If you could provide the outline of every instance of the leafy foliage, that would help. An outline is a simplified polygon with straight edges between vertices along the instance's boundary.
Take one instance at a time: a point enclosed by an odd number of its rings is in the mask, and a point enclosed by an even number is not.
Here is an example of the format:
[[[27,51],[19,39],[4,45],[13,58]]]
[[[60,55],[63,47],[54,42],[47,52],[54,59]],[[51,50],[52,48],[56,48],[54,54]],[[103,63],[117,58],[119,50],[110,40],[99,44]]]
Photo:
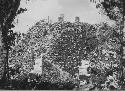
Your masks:
[[[123,34],[124,30],[123,32],[124,28],[124,23],[125,9],[125,5],[124,7],[125,1],[123,0],[101,0],[103,1],[99,1],[98,3],[95,2],[97,6],[97,8],[101,8],[101,9],[105,15],[106,14],[112,21],[113,19],[116,23],[116,24],[119,28],[117,32],[119,33],[119,43],[118,41],[117,46],[121,47],[118,49],[121,50],[116,52],[120,55],[117,55],[121,58],[119,58],[120,60],[120,66],[119,64],[120,70],[118,71],[121,71],[117,74],[121,75],[119,77],[120,82],[123,83],[124,83],[123,78],[124,80],[124,74],[123,72],[124,66],[123,62],[124,64],[123,60],[124,60],[123,58],[124,54],[124,50],[123,46],[124,47],[123,43],[124,41],[123,42],[124,32]],[[116,40],[117,39],[115,36],[115,38],[110,40],[113,42],[114,40],[114,39]],[[91,0],[92,2],[97,0]],[[120,83],[119,85],[121,85]],[[122,86],[121,87],[122,89]]]
[[[101,1],[97,0],[91,0],[89,1],[94,2],[98,1],[98,3],[96,3],[97,8],[101,8],[102,11],[103,9],[104,14],[105,14],[112,20],[118,21],[118,20],[122,18],[122,17],[125,13],[125,5],[124,7],[125,1],[123,0],[105,0]]]
[[[85,59],[86,60],[90,62],[90,66],[88,69],[88,73],[91,75],[87,78],[90,80],[86,82],[86,86],[87,84],[89,89],[96,89],[94,88],[103,89],[111,89],[115,86],[116,90],[119,86],[116,85],[112,85],[113,83],[107,79],[111,76],[117,80],[117,81],[113,80],[114,83],[119,83],[119,78],[118,80],[120,67],[119,68],[120,58],[119,49],[121,45],[119,42],[120,39],[116,29],[109,26],[105,23],[103,23],[96,27],[96,26],[85,23],[75,24],[77,23],[72,23],[68,22],[60,23],[49,24],[43,21],[39,21],[31,28],[29,30],[23,39],[15,46],[10,55],[10,65],[15,64],[13,65],[18,64],[20,63],[20,67],[23,72],[16,75],[24,79],[23,75],[22,74],[28,73],[33,69],[33,66],[36,59],[42,55],[40,54],[45,55],[39,60],[43,61],[45,66],[43,70],[45,76],[42,78],[47,79],[50,81],[51,78],[56,79],[58,79],[58,75],[59,76],[57,71],[62,72],[53,68],[54,67],[57,69],[61,69],[69,73],[73,76],[77,73],[78,73],[78,66],[82,65],[81,64],[81,61]],[[56,65],[60,66],[56,68],[55,65]],[[55,83],[52,84],[56,84],[56,81]],[[27,67],[24,66],[27,65]],[[108,88],[107,86],[108,83]]]
[[[59,24],[57,28],[53,31],[60,31],[58,32],[59,36],[55,41],[52,47],[52,49],[49,53],[49,55],[52,60],[55,64],[59,64],[62,69],[67,71],[68,72],[73,75],[78,72],[78,66],[82,65],[81,64],[81,60],[84,59],[84,58],[86,54],[86,50],[89,52],[91,52],[95,47],[97,43],[96,37],[94,35],[94,37],[91,35],[95,33],[91,33],[91,32],[95,31],[90,28],[92,28],[92,24],[89,28],[89,23],[88,26],[85,24],[79,24],[79,25],[67,22],[65,23],[63,23],[61,27],[60,25],[62,24]],[[84,28],[86,27],[87,29]],[[55,25],[54,27],[56,27]],[[86,33],[87,31],[87,35]],[[87,46],[87,49],[86,48]]]
[[[12,27],[13,28],[15,27],[13,23],[12,25],[12,23],[17,15],[24,12],[25,10],[21,8],[20,9],[19,11],[18,9],[20,5],[20,1],[22,0],[8,0],[10,1],[6,0],[0,0],[0,30],[1,36],[0,34],[1,40],[0,38],[1,44],[0,43],[1,47],[1,50],[2,48],[0,56],[1,61],[0,61],[1,63],[0,70],[2,70],[0,74],[1,77],[0,78],[1,80],[2,78],[3,82],[7,82],[6,81],[8,77],[5,76],[8,74],[8,61],[9,51],[11,48],[11,47],[15,45],[14,40],[15,42],[15,37],[16,33],[13,33]],[[3,57],[4,56],[6,57]]]
[[[9,63],[10,67],[12,65],[16,66],[16,64],[19,64],[20,66],[20,71],[22,71],[22,73],[15,74],[16,77],[16,75],[18,76],[22,74],[22,76],[24,79],[23,74],[28,73],[33,69],[34,61],[35,63],[36,58],[40,57],[41,53],[42,54],[45,56],[40,60],[46,63],[48,59],[49,63],[50,62],[49,64],[47,63],[45,67],[42,67],[46,69],[44,70],[46,77],[44,77],[48,79],[52,78],[52,75],[54,71],[52,63],[53,65],[58,64],[63,70],[68,72],[73,75],[77,72],[76,71],[78,72],[78,68],[77,68],[81,61],[84,57],[86,49],[85,49],[87,43],[89,49],[91,46],[93,49],[90,48],[91,49],[88,53],[95,49],[95,45],[93,48],[94,41],[91,45],[91,40],[89,39],[97,38],[92,36],[96,36],[90,33],[94,30],[91,31],[90,26],[89,24],[83,24],[79,25],[72,23],[68,22],[64,23],[55,23],[51,25],[50,25],[47,23],[42,21],[38,21],[32,28],[31,27],[25,36],[26,37],[22,38],[20,42],[16,45],[14,46],[12,51],[9,55]],[[87,29],[90,31],[88,31],[88,35],[90,34],[92,35],[90,36],[89,36],[87,40],[90,40],[86,43],[86,33]],[[55,53],[59,55],[57,56],[55,54],[55,57],[51,54]],[[62,59],[58,61],[58,57]],[[61,48],[65,49],[67,51],[64,51]],[[51,66],[48,67],[47,65],[50,65],[51,63]],[[70,54],[68,55],[64,54],[66,53]],[[59,52],[58,50],[62,50],[62,51]],[[58,78],[58,76],[54,76],[57,78]],[[63,62],[64,62],[64,64],[60,63]],[[69,59],[68,57],[69,55],[70,57]],[[66,59],[63,60],[63,57],[64,58]],[[79,61],[78,63],[76,62]],[[71,69],[70,71],[68,70]],[[66,74],[61,74],[64,75]],[[92,29],[92,26],[91,27]],[[67,57],[67,60],[66,58]],[[47,75],[48,74],[50,75]],[[64,77],[65,79],[65,76]]]
[[[94,50],[96,51],[91,52],[88,57],[88,60],[90,60],[90,68],[89,66],[88,71],[91,75],[90,76],[91,78],[90,81],[92,85],[93,83],[94,89],[96,88],[101,89],[108,89],[112,90],[114,89],[118,89],[120,85],[119,84],[120,80],[119,79],[119,73],[121,69],[120,68],[120,56],[119,52],[120,46],[121,46],[119,42],[120,38],[119,37],[119,33],[115,32],[118,31],[113,28],[104,24],[103,26],[103,23],[101,27],[100,25],[98,32],[97,30],[97,36],[99,43],[96,49]],[[108,80],[110,76],[112,80],[112,82]],[[115,88],[110,88],[110,86],[113,87]],[[103,39],[104,41],[101,40]]]

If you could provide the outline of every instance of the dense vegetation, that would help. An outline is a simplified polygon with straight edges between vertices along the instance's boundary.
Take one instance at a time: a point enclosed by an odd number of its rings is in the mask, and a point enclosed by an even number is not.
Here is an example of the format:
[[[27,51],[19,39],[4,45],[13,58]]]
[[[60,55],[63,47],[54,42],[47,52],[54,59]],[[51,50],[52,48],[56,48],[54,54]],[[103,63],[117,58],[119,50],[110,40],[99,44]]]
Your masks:
[[[71,89],[75,88],[76,84],[78,85],[80,83],[76,83],[72,80],[77,76],[75,74],[79,73],[79,69],[78,66],[80,66],[83,60],[85,60],[89,62],[89,67],[85,69],[88,71],[89,76],[84,76],[84,74],[81,80],[85,81],[86,79],[87,83],[84,84],[83,88],[93,89],[97,88],[98,89],[117,89],[120,87],[119,74],[119,69],[120,71],[119,64],[120,60],[119,59],[119,47],[121,46],[119,42],[119,35],[117,32],[117,28],[109,26],[107,23],[98,24],[92,25],[85,23],[80,23],[63,22],[61,23],[59,22],[52,24],[47,23],[43,21],[39,21],[32,28],[31,27],[27,33],[28,34],[23,34],[23,36],[21,40],[14,46],[12,51],[10,52],[9,61],[9,66],[11,67],[10,74],[10,79],[12,87],[10,88],[17,89],[51,89]],[[34,62],[38,59],[41,60],[43,65],[42,68],[44,75],[39,75],[39,73],[31,73],[37,76],[33,79],[33,83],[29,75],[32,70],[35,70],[33,65],[39,66]],[[38,87],[42,85],[39,84],[44,84],[44,80],[42,79],[46,79],[45,83],[50,84],[49,87],[42,88]],[[24,83],[28,84],[23,87],[20,86],[22,85],[14,85],[15,81],[19,84]],[[71,88],[66,87],[70,82]],[[30,82],[28,82],[28,79],[30,79]],[[35,80],[36,78],[40,80]],[[67,78],[64,80],[62,79]],[[70,76],[68,74],[69,72]],[[56,85],[53,84],[58,84]]]
[[[72,75],[74,76],[74,74],[78,72],[78,66],[82,65],[81,64],[82,58],[83,60],[86,55],[86,50],[89,54],[90,51],[94,50],[95,47],[97,43],[96,35],[95,37],[91,32],[91,35],[89,35],[90,33],[88,32],[95,31],[90,29],[92,26],[93,25],[86,25],[82,23],[80,24],[79,25],[68,22],[65,23],[63,23],[62,26],[56,28],[54,31],[58,31],[59,36],[58,37],[54,42],[52,46],[52,50],[50,50],[49,54],[48,52],[49,57],[53,59],[52,60],[56,65],[56,63],[60,65],[60,69],[61,67],[62,69],[67,71],[68,72]],[[61,25],[59,24],[54,26],[52,27],[55,27]],[[92,42],[89,42],[90,41]]]
[[[124,26],[125,16],[124,18],[125,14],[125,5],[124,7],[125,1],[123,0],[90,0],[90,1],[95,3],[96,4],[96,8],[99,8],[101,12],[105,15],[111,20],[113,20],[119,29],[117,31],[119,34],[119,44],[121,45],[119,50],[120,50],[119,54],[121,55],[119,55],[120,59],[120,67],[118,67],[122,70],[118,70],[121,72],[119,72],[120,74],[119,78],[121,87],[121,89],[124,88],[124,79],[123,81],[124,77],[124,64],[125,66],[124,61],[125,61],[124,57],[124,53],[125,49],[124,51],[125,46],[124,43],[125,43],[124,38],[125,37],[124,30],[125,27]]]
[[[67,90],[75,88],[75,86],[79,85],[79,80],[85,82],[82,86],[83,89],[87,89],[92,90],[97,89],[101,90],[102,89],[107,89],[111,90],[120,89],[125,89],[124,85],[125,85],[124,79],[125,79],[124,65],[123,52],[123,47],[124,43],[123,39],[124,19],[125,8],[124,7],[124,0],[102,0],[104,1],[96,0],[90,0],[96,3],[97,8],[101,8],[104,14],[105,14],[112,20],[116,21],[116,27],[110,26],[106,23],[92,25],[87,23],[75,22],[76,23],[67,22],[57,22],[52,24],[42,21],[37,22],[26,34],[20,34],[14,33],[12,29],[14,26],[12,23],[14,19],[18,14],[22,13],[27,10],[22,8],[19,9],[20,3],[21,0],[0,0],[0,58],[0,89],[40,89],[44,90],[51,89],[55,90],[56,89],[67,89]],[[89,66],[86,69],[88,73],[83,75],[79,75],[79,68],[82,64],[82,61],[86,61],[89,62]],[[42,68],[40,70],[36,69],[36,67]],[[14,39],[17,35],[16,40]],[[97,3],[96,1],[101,1]],[[77,80],[77,82],[74,81]],[[25,0],[28,1],[30,0]]]

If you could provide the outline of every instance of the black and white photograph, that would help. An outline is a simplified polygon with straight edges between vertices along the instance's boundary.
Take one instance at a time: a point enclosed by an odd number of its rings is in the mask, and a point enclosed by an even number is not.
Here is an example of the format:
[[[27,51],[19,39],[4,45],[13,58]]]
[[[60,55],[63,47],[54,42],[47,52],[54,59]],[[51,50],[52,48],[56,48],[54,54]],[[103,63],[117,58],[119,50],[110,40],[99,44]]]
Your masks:
[[[125,91],[125,0],[0,0],[0,90],[62,90],[85,91]]]

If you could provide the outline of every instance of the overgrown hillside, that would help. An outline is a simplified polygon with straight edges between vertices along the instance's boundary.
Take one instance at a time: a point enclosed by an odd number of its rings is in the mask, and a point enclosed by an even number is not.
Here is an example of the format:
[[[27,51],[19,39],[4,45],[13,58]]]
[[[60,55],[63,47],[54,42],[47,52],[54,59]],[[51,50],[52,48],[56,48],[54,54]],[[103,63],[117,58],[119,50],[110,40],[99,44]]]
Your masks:
[[[50,79],[54,77],[54,76],[57,81],[59,76],[59,80],[64,75],[63,79],[68,75],[70,75],[70,78],[75,77],[77,73],[78,75],[79,73],[79,66],[83,65],[82,64],[82,61],[86,61],[85,60],[89,62],[89,67],[87,68],[86,69],[90,75],[89,78],[89,84],[98,88],[99,87],[103,87],[102,84],[103,84],[107,81],[108,77],[112,75],[114,77],[113,73],[117,73],[115,76],[118,81],[119,73],[118,74],[119,66],[119,47],[121,46],[119,43],[119,39],[117,31],[117,29],[109,26],[109,25],[105,23],[94,25],[78,22],[80,23],[62,22],[58,22],[51,24],[49,24],[43,21],[39,21],[31,28],[29,30],[22,40],[13,49],[11,53],[10,51],[10,56],[9,60],[10,62],[10,66],[13,65],[13,67],[20,69],[20,72],[22,72],[22,74],[27,73],[25,74],[35,71],[38,75],[40,71],[37,71],[37,66],[41,67],[41,73],[46,75],[43,77]],[[83,78],[82,80],[87,80]],[[52,76],[52,74],[56,74],[54,75]],[[41,65],[39,63],[40,61]]]

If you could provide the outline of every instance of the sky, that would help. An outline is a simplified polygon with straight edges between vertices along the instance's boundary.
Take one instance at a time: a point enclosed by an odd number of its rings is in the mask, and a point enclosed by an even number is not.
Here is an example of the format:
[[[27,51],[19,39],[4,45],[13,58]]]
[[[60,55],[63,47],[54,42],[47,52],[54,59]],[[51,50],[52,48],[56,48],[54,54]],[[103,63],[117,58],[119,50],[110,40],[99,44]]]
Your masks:
[[[90,0],[30,0],[30,1],[26,3],[25,0],[22,0],[21,3],[20,7],[27,8],[27,10],[26,12],[21,14],[17,16],[14,22],[14,23],[16,27],[14,29],[15,31],[24,32],[24,33],[32,26],[38,21],[43,19],[47,19],[48,15],[52,21],[55,22],[57,21],[58,17],[60,14],[64,14],[65,18],[65,21],[69,21],[73,22],[75,17],[78,16],[80,17],[80,21],[83,22],[87,22],[92,24],[101,22],[106,21],[110,20],[109,19],[103,15],[102,15],[98,13],[99,11],[95,8],[94,4],[90,3]]]

